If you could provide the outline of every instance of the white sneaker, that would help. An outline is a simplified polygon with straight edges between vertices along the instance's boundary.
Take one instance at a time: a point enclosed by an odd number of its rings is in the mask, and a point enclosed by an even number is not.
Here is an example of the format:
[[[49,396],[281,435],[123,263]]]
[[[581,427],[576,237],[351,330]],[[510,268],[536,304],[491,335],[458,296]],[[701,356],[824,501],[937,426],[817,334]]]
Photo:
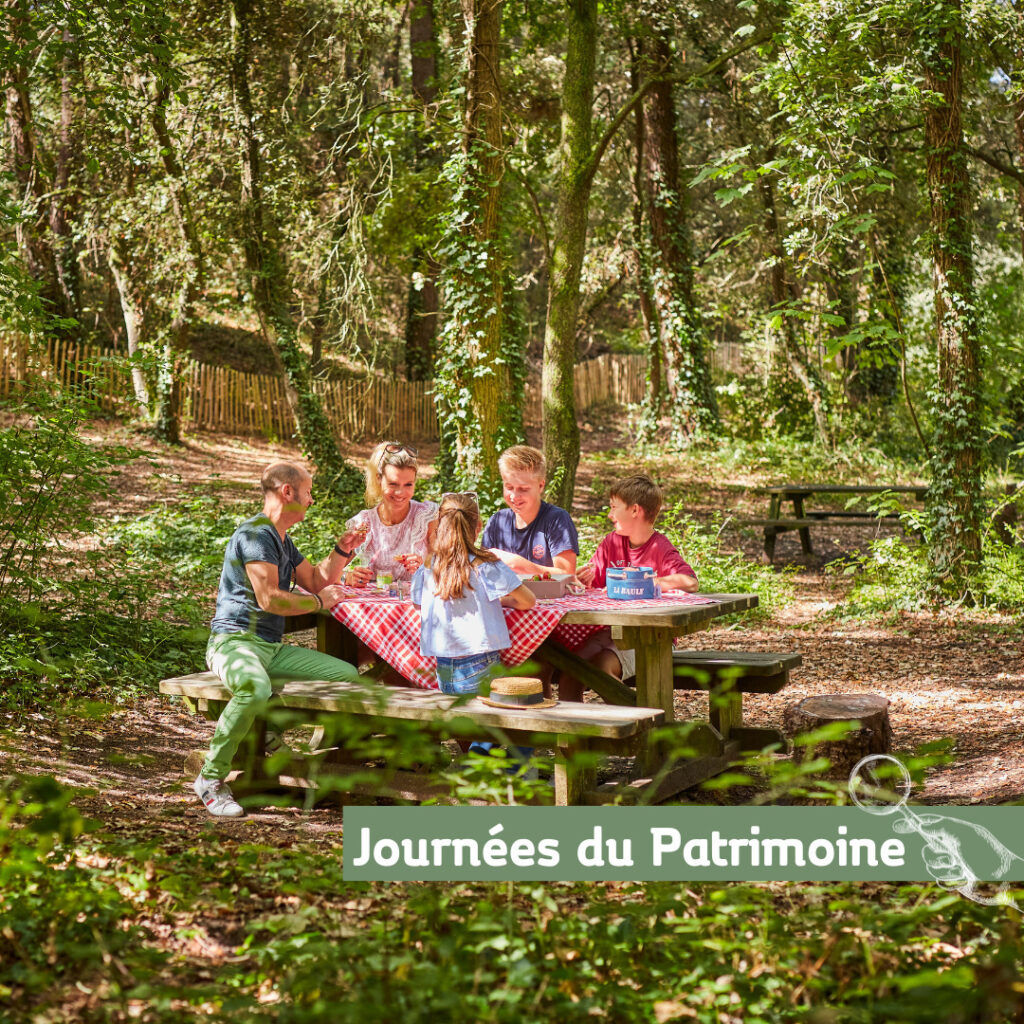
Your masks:
[[[193,785],[194,791],[204,804],[211,815],[218,817],[239,817],[244,815],[244,810],[235,800],[227,783],[223,780],[209,779],[199,775]]]

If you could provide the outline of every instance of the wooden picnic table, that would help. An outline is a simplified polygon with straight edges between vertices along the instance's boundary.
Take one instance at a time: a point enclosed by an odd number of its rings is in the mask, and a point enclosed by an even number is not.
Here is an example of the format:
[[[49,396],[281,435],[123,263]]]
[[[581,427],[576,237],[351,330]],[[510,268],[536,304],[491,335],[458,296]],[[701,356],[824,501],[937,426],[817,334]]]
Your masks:
[[[661,708],[669,721],[674,718],[672,640],[703,629],[713,618],[757,607],[758,597],[752,594],[706,594],[670,596],[644,601],[596,601],[597,591],[587,592],[601,607],[579,607],[587,598],[569,598],[539,602],[534,609],[505,612],[517,657],[507,664],[519,664],[534,652],[561,670],[575,674],[609,703]],[[419,609],[410,602],[383,601],[379,596],[350,593],[349,598],[322,620],[318,643],[322,650],[355,663],[356,640],[361,641],[416,685],[434,687],[433,679],[423,682],[424,666],[433,664],[419,655]],[[635,649],[637,665],[635,690],[584,662],[573,653],[571,640],[582,641],[590,631],[607,626],[620,649]],[[537,630],[535,621],[543,616],[557,621],[557,628]]]
[[[543,602],[545,612],[563,602],[567,607],[560,619],[559,627],[610,627],[612,636],[620,648],[636,651],[636,689],[580,659],[558,636],[572,635],[572,630],[550,633],[536,650],[537,655],[559,670],[573,674],[610,704],[662,710],[665,722],[674,721],[673,639],[697,632],[718,617],[755,608],[759,602],[755,594],[680,595],[674,602],[669,594],[658,601],[611,601],[595,608],[572,608],[573,600]],[[740,750],[738,741],[728,742],[709,720],[688,736],[688,744],[697,747],[700,754],[667,773],[661,772],[665,752],[655,744],[638,751],[631,785],[638,793],[659,777],[656,799],[663,800],[724,770]],[[381,632],[371,617],[365,630],[361,618],[348,609],[347,621],[341,620],[343,605],[318,619],[318,646],[322,651],[355,662],[358,640],[380,649]],[[411,636],[418,637],[418,629],[392,619],[386,629],[390,663],[409,677]],[[403,614],[418,619],[418,609],[403,601]],[[573,788],[582,792],[589,783],[582,779]],[[704,603],[682,603],[700,597]]]
[[[881,519],[893,518],[892,514],[878,516],[855,510],[816,509],[805,511],[805,499],[818,494],[835,495],[841,497],[875,495],[885,493],[912,495],[918,501],[924,500],[928,489],[926,484],[904,485],[844,485],[825,483],[789,483],[756,488],[754,493],[770,495],[770,505],[767,519],[748,520],[746,525],[760,525],[764,527],[765,554],[770,561],[774,555],[775,539],[779,533],[795,530],[799,532],[802,550],[808,554],[813,552],[810,531],[811,526],[829,522],[841,522],[847,525],[877,525]],[[793,518],[782,516],[782,504],[787,501],[792,502]]]
[[[286,682],[275,700],[295,713],[367,715],[379,719],[417,720],[429,729],[460,717],[472,719],[485,729],[498,728],[512,742],[530,746],[546,736],[555,750],[555,800],[560,804],[636,799],[642,794],[661,801],[724,770],[741,749],[741,739],[715,727],[712,721],[696,723],[684,742],[699,753],[666,771],[664,747],[649,740],[650,730],[674,718],[672,638],[695,632],[719,616],[756,607],[757,595],[703,595],[701,604],[691,594],[657,601],[615,602],[568,600],[564,612],[556,602],[545,602],[533,618],[517,614],[509,631],[533,652],[523,637],[544,635],[540,656],[577,675],[604,696],[607,703],[564,703],[545,711],[494,709],[477,700],[458,701],[424,685],[425,668],[418,650],[419,613],[415,605],[368,595],[354,595],[331,613],[286,618],[287,633],[316,627],[318,649],[355,663],[360,639],[386,651],[413,687],[380,686],[367,677],[367,683]],[[609,626],[617,643],[637,651],[637,689],[633,689],[582,661],[568,646],[602,626]],[[161,681],[161,692],[195,701],[214,720],[230,694],[220,680],[208,672]],[[385,793],[400,798],[421,800],[442,795],[443,787],[409,772],[390,772]],[[590,750],[636,759],[628,776],[597,787],[594,764],[573,756]],[[314,742],[318,773],[365,775],[365,765],[348,765],[345,753]],[[262,776],[263,723],[258,723],[254,745],[248,753],[246,771],[257,783]],[[206,752],[196,751],[186,759],[186,773],[193,777]],[[551,630],[552,607],[563,630]],[[296,775],[285,773],[275,781],[296,780]]]

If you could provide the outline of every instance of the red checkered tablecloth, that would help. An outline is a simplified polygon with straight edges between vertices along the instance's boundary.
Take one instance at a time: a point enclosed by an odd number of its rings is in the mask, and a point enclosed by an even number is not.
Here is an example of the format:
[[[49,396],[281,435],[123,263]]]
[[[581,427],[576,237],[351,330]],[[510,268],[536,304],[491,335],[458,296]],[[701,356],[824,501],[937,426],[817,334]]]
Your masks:
[[[358,588],[345,587],[347,599],[330,610],[332,614],[368,647],[392,666],[414,685],[427,689],[436,688],[435,659],[420,654],[420,609],[407,600],[383,596]],[[624,602],[611,599],[602,591],[595,590],[582,595],[542,601],[529,610],[504,609],[512,644],[501,654],[502,663],[511,666],[522,664],[550,635],[574,651],[593,633],[606,627],[599,625],[560,625],[561,618],[569,612],[583,610],[622,610]],[[715,603],[710,599],[680,592],[660,598],[627,602],[629,608],[664,607],[671,605]]]

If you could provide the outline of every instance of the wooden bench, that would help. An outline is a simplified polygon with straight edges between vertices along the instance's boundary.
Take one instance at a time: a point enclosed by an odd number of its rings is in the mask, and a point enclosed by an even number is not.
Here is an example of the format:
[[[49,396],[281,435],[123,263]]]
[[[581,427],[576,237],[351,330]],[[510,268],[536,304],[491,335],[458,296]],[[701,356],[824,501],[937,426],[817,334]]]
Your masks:
[[[742,751],[757,751],[777,742],[784,752],[787,748],[785,737],[778,730],[745,726],[743,718],[742,702],[744,693],[774,694],[779,692],[789,683],[789,671],[802,663],[802,657],[795,653],[688,650],[673,652],[674,685],[676,689],[705,690],[709,691],[710,721],[726,741],[737,741]]]
[[[596,791],[594,767],[580,767],[575,755],[593,751],[635,756],[645,748],[649,731],[665,722],[662,709],[596,704],[561,703],[552,708],[512,710],[494,708],[475,698],[454,707],[459,698],[434,690],[384,686],[375,683],[319,682],[287,682],[274,698],[271,707],[286,708],[296,716],[314,722],[326,715],[357,715],[380,721],[384,732],[387,720],[414,721],[431,730],[458,720],[468,720],[486,730],[500,730],[504,740],[520,745],[551,745],[558,751],[555,763],[555,804],[564,805],[604,800]],[[160,693],[188,699],[215,721],[231,693],[213,673],[205,672],[161,681]],[[354,784],[352,791],[417,800],[446,795],[448,789],[412,772],[380,770],[387,779],[387,787]],[[327,775],[365,774],[370,769],[344,761],[344,751],[314,751],[316,774]],[[263,763],[264,721],[253,730],[252,749],[244,754],[248,776],[258,777]],[[186,771],[197,775],[199,767],[194,756]],[[286,784],[297,777],[290,774],[274,780]]]
[[[818,510],[805,513],[803,518],[757,519],[746,519],[738,521],[739,526],[764,527],[764,547],[766,560],[770,561],[774,560],[775,540],[779,534],[792,531],[799,531],[802,549],[807,554],[813,551],[810,539],[810,528],[834,521],[842,526],[878,526],[898,519],[893,515],[877,516],[849,511]]]

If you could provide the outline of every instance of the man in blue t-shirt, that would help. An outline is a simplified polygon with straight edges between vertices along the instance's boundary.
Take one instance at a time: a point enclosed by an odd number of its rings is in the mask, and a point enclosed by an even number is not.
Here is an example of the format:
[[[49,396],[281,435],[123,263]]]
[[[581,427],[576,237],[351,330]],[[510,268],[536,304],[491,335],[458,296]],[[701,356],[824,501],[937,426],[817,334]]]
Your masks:
[[[543,501],[541,496],[545,482],[545,467],[542,453],[531,446],[519,445],[507,449],[498,460],[503,486],[503,497],[510,508],[500,510],[491,517],[486,526],[482,538],[482,545],[491,550],[518,574],[535,574],[551,570],[574,574],[579,551],[576,527],[565,510]]]
[[[312,501],[312,477],[299,465],[283,462],[271,465],[262,473],[263,511],[239,525],[227,544],[206,658],[207,665],[226,685],[233,695],[218,719],[208,756],[192,787],[213,816],[236,817],[244,813],[225,781],[237,748],[272,695],[271,679],[353,681],[360,678],[351,664],[321,652],[283,643],[285,617],[329,609],[345,599],[339,580],[363,534],[357,530],[344,534],[318,566],[312,566],[297,549],[286,531],[303,520]],[[291,593],[292,579],[308,593]]]

